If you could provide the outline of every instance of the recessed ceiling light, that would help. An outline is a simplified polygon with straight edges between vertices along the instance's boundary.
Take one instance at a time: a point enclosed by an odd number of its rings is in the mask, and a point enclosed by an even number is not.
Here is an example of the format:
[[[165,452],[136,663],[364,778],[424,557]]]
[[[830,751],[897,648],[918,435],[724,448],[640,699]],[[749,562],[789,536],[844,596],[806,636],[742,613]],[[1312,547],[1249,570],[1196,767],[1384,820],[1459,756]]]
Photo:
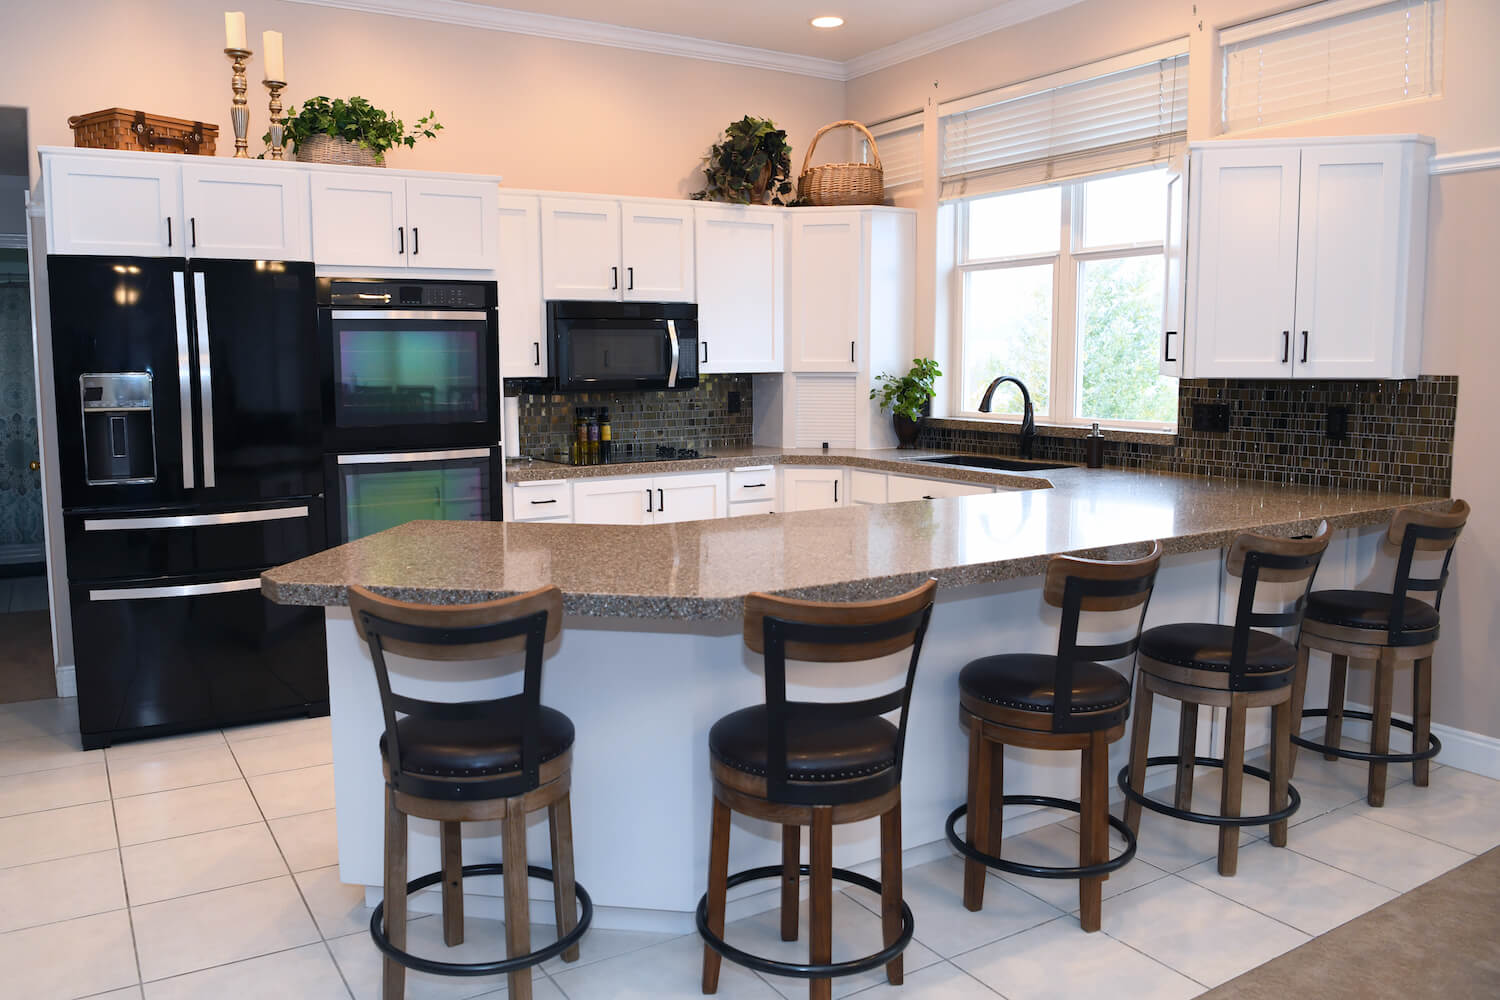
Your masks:
[[[825,29],[830,29],[839,27],[844,24],[844,20],[841,16],[820,16],[812,18],[810,22],[813,27]]]

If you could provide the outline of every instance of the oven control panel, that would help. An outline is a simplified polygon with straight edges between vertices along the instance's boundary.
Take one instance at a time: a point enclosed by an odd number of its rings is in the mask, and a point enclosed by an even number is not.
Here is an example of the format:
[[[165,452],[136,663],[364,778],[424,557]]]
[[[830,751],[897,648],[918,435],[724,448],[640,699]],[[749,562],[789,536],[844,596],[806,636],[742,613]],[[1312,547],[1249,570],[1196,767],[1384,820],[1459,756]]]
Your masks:
[[[497,300],[496,283],[480,281],[417,281],[374,279],[319,278],[318,283],[318,298],[320,306],[329,306],[383,309],[456,309],[469,310],[495,308]]]

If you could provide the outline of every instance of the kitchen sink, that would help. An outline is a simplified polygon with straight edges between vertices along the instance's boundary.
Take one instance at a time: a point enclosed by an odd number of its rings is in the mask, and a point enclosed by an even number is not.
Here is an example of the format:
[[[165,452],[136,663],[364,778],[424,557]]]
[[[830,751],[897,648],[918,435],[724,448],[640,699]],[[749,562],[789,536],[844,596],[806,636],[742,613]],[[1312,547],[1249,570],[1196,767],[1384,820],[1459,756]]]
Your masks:
[[[983,456],[959,455],[952,455],[917,460],[928,463],[982,468],[1001,471],[1030,472],[1074,467],[1066,463],[1048,463],[1017,459]]]

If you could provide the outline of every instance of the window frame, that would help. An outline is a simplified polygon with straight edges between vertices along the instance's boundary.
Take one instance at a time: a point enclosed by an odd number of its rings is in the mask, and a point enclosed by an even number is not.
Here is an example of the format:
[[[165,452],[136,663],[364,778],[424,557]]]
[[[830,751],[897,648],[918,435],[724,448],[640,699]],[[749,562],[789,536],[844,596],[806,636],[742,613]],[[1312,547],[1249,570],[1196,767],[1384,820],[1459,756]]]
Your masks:
[[[1049,363],[1048,414],[1036,416],[1039,426],[1086,427],[1098,422],[1102,428],[1125,430],[1175,432],[1178,422],[1107,419],[1073,416],[1081,390],[1082,371],[1078,364],[1081,335],[1078,312],[1078,292],[1083,265],[1091,261],[1112,260],[1156,255],[1165,259],[1167,236],[1164,223],[1161,241],[1117,244],[1081,249],[1083,245],[1086,184],[1093,181],[1156,170],[1168,173],[1168,168],[1158,163],[958,200],[955,224],[954,272],[950,352],[955,361],[949,412],[958,418],[1016,424],[1023,418],[1020,410],[985,413],[965,407],[964,376],[966,369],[966,297],[968,275],[972,273],[1046,264],[1053,266],[1051,349]],[[968,259],[970,207],[974,201],[1049,187],[1061,187],[1058,250],[1047,253]]]

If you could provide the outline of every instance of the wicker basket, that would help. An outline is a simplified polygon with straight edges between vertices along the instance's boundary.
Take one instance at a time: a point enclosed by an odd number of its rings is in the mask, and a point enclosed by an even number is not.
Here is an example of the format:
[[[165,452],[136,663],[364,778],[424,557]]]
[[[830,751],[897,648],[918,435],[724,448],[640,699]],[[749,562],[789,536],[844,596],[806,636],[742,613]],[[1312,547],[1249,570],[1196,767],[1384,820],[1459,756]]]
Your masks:
[[[68,123],[74,134],[75,147],[171,153],[213,156],[218,129],[216,125],[174,118],[121,108],[111,108],[92,113],[68,118]]]
[[[845,120],[826,125],[817,131],[807,151],[798,184],[799,200],[814,206],[872,205],[884,201],[883,171],[875,139],[866,127],[857,121]],[[841,127],[851,127],[862,133],[870,147],[873,163],[832,163],[809,168],[809,164],[818,142],[827,131]]]
[[[295,147],[295,159],[300,162],[377,167],[385,167],[384,160],[370,149],[342,138],[323,134],[310,136]]]

